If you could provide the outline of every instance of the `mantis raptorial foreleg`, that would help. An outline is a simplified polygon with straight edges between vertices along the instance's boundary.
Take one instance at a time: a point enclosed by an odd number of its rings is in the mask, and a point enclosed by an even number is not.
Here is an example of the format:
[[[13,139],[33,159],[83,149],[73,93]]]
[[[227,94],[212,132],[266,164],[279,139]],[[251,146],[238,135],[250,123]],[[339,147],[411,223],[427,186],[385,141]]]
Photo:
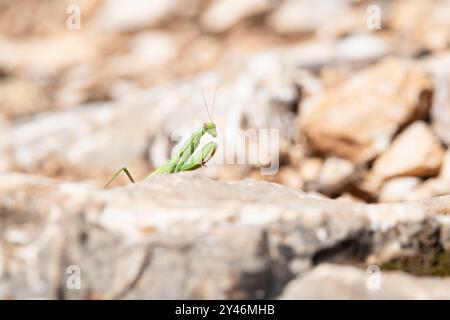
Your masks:
[[[161,167],[152,172],[148,177],[163,174],[168,174],[183,171],[189,171],[194,170],[205,164],[214,154],[217,147],[217,144],[213,142],[208,143],[202,148],[200,152],[193,154],[198,147],[201,139],[203,135],[208,134],[217,138],[217,134],[215,124],[211,123],[205,123],[202,128],[194,132],[176,155],[168,162]]]
[[[180,170],[181,171],[190,171],[195,170],[202,166],[209,161],[215,153],[215,152],[217,148],[217,143],[213,142],[210,142],[204,146],[201,150],[193,155],[188,161],[181,165]]]

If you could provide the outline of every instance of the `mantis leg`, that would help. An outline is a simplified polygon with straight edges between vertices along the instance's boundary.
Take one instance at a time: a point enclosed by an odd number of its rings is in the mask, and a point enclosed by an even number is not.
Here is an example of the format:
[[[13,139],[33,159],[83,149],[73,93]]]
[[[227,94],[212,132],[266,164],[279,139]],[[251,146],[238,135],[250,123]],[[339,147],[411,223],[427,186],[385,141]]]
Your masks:
[[[210,142],[204,146],[201,150],[193,155],[188,161],[181,165],[180,171],[190,171],[195,170],[202,166],[210,160],[213,156],[218,146],[216,142]]]
[[[185,163],[191,156],[199,144],[200,143],[200,139],[204,133],[204,129],[203,128],[193,133],[190,137],[184,144],[178,153],[170,160],[166,163],[152,172],[148,177],[156,175],[174,173],[180,171],[181,165]]]
[[[200,140],[201,136],[193,136],[191,140],[189,145],[183,151],[183,152],[177,162],[171,173],[175,173],[183,170],[181,170],[181,169],[184,164],[188,162],[188,161],[194,153],[200,143]]]
[[[126,167],[122,167],[121,169],[116,172],[112,178],[108,181],[104,187],[106,189],[117,177],[122,171],[128,176],[129,180],[133,183],[135,183],[135,181],[131,175],[129,171]]]
[[[205,126],[195,131],[184,144],[177,154],[173,156],[171,160],[155,170],[151,173],[146,178],[157,175],[175,173],[181,171],[195,170],[197,168],[201,166],[209,160],[213,155],[217,147],[217,143],[210,143],[204,146],[201,151],[193,155],[194,152],[197,148],[203,135],[208,132],[209,134],[216,137],[217,133],[210,133],[208,131],[209,129]]]

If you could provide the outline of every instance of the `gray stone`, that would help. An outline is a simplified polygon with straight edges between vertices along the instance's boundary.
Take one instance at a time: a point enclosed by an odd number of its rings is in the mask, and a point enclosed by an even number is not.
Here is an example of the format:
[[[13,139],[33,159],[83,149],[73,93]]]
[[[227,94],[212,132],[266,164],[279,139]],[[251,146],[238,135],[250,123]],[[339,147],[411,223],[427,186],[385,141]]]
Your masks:
[[[364,299],[368,300],[373,299],[415,299],[419,300],[428,299],[450,299],[450,279],[439,279],[428,277],[414,277],[403,272],[383,272],[375,274],[368,271],[349,266],[342,266],[330,264],[324,264],[317,267],[305,276],[297,279],[290,282],[281,295],[280,299]]]
[[[156,0],[132,0],[125,3],[122,1],[112,0],[104,1],[97,14],[97,22],[100,27],[110,31],[122,32],[138,30],[150,26],[154,26],[173,15],[177,11],[177,7],[181,3],[177,0],[160,1]]]
[[[224,65],[220,68],[185,79],[124,96],[110,103],[83,105],[63,112],[44,113],[17,123],[0,126],[0,151],[3,155],[0,160],[0,170],[8,170],[37,173],[47,176],[56,176],[71,179],[84,179],[101,178],[100,182],[123,166],[128,166],[137,177],[146,175],[152,167],[156,167],[168,160],[175,145],[185,139],[208,119],[202,96],[202,89],[211,105],[215,91],[218,87],[214,109],[214,120],[218,128],[219,149],[212,162],[224,163],[226,158],[251,152],[238,143],[245,134],[242,130],[279,129],[281,153],[285,153],[296,134],[294,123],[296,103],[298,99],[297,83],[293,74],[285,71],[282,55],[275,51],[268,51],[233,65]],[[206,170],[210,176],[217,177],[219,169],[213,165]],[[252,147],[259,141],[252,139]],[[253,166],[267,165],[259,162]],[[240,166],[244,171],[246,166]]]
[[[432,247],[447,242],[449,221],[440,217],[449,213],[448,197],[417,202],[377,205],[356,204],[345,201],[320,199],[297,190],[272,183],[250,180],[235,182],[216,181],[194,174],[180,174],[156,177],[138,184],[109,190],[102,190],[85,183],[61,183],[54,180],[19,174],[3,173],[0,177],[0,297],[5,298],[98,298],[117,299],[140,298],[197,298],[202,299],[275,298],[292,279],[309,273],[311,266],[329,262],[346,263],[379,263],[407,253],[415,253],[427,246]],[[69,272],[75,265],[81,272],[81,287],[78,291],[70,286],[74,274]],[[443,239],[436,238],[437,230],[442,230]]]

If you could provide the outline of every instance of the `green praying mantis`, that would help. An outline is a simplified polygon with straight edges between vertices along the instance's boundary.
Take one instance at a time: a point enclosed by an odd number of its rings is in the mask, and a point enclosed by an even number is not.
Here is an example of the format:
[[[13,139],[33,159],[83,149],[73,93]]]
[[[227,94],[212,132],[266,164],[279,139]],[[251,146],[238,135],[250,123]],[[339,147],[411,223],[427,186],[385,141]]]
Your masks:
[[[218,145],[216,142],[212,141],[208,143],[198,152],[194,153],[200,143],[202,137],[207,134],[215,138],[217,134],[216,126],[213,121],[215,96],[217,94],[214,94],[213,103],[211,113],[209,111],[207,101],[202,91],[203,98],[210,122],[204,123],[202,127],[193,132],[189,139],[185,142],[180,150],[167,162],[149,174],[145,179],[158,175],[175,173],[183,171],[193,171],[205,165],[214,155],[217,149]],[[124,172],[132,183],[136,183],[127,167],[121,167],[106,184],[103,188],[108,188],[112,182],[116,179],[121,172]]]

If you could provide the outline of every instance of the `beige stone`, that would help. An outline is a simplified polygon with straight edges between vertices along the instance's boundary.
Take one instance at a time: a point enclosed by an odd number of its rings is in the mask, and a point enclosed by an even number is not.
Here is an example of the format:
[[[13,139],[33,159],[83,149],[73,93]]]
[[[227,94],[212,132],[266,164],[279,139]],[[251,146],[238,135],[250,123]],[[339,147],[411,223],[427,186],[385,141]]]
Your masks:
[[[379,197],[379,201],[384,202],[390,202],[403,201],[407,199],[411,192],[415,188],[420,185],[421,179],[414,177],[400,177],[387,180],[382,187]]]
[[[387,58],[355,75],[341,86],[335,89],[330,89],[325,95],[301,120],[302,131],[310,141],[313,147],[319,151],[339,156],[354,162],[363,162],[372,158],[387,148],[392,137],[400,127],[417,118],[423,117],[430,109],[432,86],[429,77],[418,67],[409,61],[391,58]]]
[[[180,6],[181,1],[175,0],[160,1],[158,0],[132,0],[125,3],[125,2],[118,0],[105,0],[102,4],[98,11],[95,22],[101,28],[108,31],[123,32],[135,31],[150,26],[154,26],[174,15]]]
[[[408,127],[395,138],[388,150],[384,153],[375,161],[372,172],[375,176],[383,179],[398,176],[429,176],[436,175],[440,168],[443,158],[444,152],[439,140],[435,137],[431,129],[423,121],[419,121],[412,124]]]
[[[0,81],[0,115],[4,115],[12,118],[30,115],[32,113],[50,109],[52,105],[49,99],[48,89],[44,86],[35,83],[30,81],[23,81],[15,79],[13,79],[6,81]]]
[[[396,37],[396,41],[397,51],[406,54],[414,54],[421,50],[440,51],[446,50],[448,43],[450,22],[450,9],[448,1],[439,1],[417,0],[413,1],[405,0],[401,0],[390,3],[388,22]]]
[[[277,298],[284,287],[289,285],[282,297],[286,297],[291,286],[288,282],[299,275],[308,275],[312,265],[340,261],[347,264],[352,263],[356,249],[362,253],[361,259],[377,263],[409,253],[414,254],[423,251],[423,243],[417,239],[426,239],[429,245],[450,247],[450,237],[434,238],[429,235],[443,234],[448,235],[450,231],[449,209],[449,197],[437,198],[418,202],[372,205],[325,199],[319,195],[308,195],[298,190],[268,182],[248,180],[234,182],[216,181],[199,174],[185,173],[154,177],[146,181],[124,187],[104,190],[86,183],[70,183],[26,174],[0,173],[0,204],[1,212],[0,235],[0,298],[83,299],[95,298],[102,299],[238,299]],[[330,282],[322,280],[304,288],[303,296],[314,297],[318,290],[344,298],[353,292],[352,297],[361,297],[355,283],[336,272]],[[70,265],[81,268],[82,286],[79,291],[63,285],[69,277]],[[438,285],[435,281],[436,286],[422,287],[427,295],[438,297]],[[340,285],[350,286],[350,290],[336,291],[335,283],[340,277]],[[390,291],[390,297],[404,297],[405,291]],[[313,268],[311,278],[315,278]],[[420,279],[410,277],[415,282]]]
[[[448,149],[445,153],[443,159],[443,161],[439,177],[445,180],[449,180],[450,182],[450,149]]]
[[[268,20],[269,25],[277,32],[282,34],[303,33],[313,32],[317,29],[325,24],[338,18],[345,13],[348,7],[347,5],[347,1],[343,0],[328,1],[324,0],[306,0],[302,1],[292,0],[282,2],[284,3],[272,13]]]
[[[323,164],[323,160],[319,158],[307,158],[302,161],[300,165],[300,175],[302,179],[303,180],[307,182],[313,181],[317,180],[320,174],[320,171]]]
[[[441,178],[432,178],[434,179],[429,179],[413,190],[407,196],[406,200],[419,200],[426,199],[437,196],[444,196],[450,194],[450,180],[446,180]]]
[[[201,23],[204,28],[211,32],[218,33],[226,31],[244,19],[248,17],[263,13],[264,12],[271,8],[271,3],[267,0],[249,0],[245,1],[235,0],[222,0],[212,2],[211,6],[205,11],[201,17]]]
[[[333,264],[324,264],[317,267],[304,277],[291,281],[281,295],[281,299],[450,299],[450,292],[448,289],[450,285],[450,279],[439,279],[431,277],[414,277],[403,272],[395,271],[386,271],[380,272],[378,267],[374,265],[366,269],[361,269],[351,266],[341,266]]]
[[[434,89],[432,106],[430,111],[431,125],[438,138],[448,145],[450,145],[450,89],[450,55],[447,51],[440,54],[435,54],[424,60],[423,64],[425,69],[427,70],[432,77],[433,81],[433,87]]]
[[[298,171],[290,167],[285,167],[280,169],[278,174],[277,181],[278,182],[284,185],[294,188],[301,188],[303,185],[302,181],[298,172]]]
[[[145,177],[151,170],[167,161],[177,139],[185,140],[208,118],[202,98],[202,89],[211,104],[215,89],[219,88],[214,109],[214,120],[218,128],[219,143],[223,140],[214,159],[222,162],[215,166],[210,162],[205,170],[212,176],[221,176],[219,170],[227,157],[237,159],[237,155],[256,155],[257,129],[280,128],[280,149],[288,145],[287,141],[292,141],[296,132],[293,124],[296,116],[288,109],[296,100],[296,86],[284,71],[281,56],[277,53],[272,52],[253,55],[233,66],[225,65],[198,75],[136,92],[117,96],[113,101],[102,103],[91,103],[88,107],[82,106],[24,119],[11,125],[0,126],[0,170],[9,170],[74,179],[97,178],[100,185],[122,166],[128,166],[137,180]],[[233,167],[240,172],[232,175],[241,178],[248,172],[250,160],[243,165]],[[252,146],[247,149],[241,138],[250,133]],[[272,150],[266,149],[265,154],[276,156],[277,145],[271,144]],[[256,158],[262,166],[268,167],[267,156]]]
[[[317,180],[318,189],[326,194],[332,194],[340,191],[350,179],[355,171],[355,166],[351,162],[344,159],[339,158],[335,157],[328,157],[324,162]]]

